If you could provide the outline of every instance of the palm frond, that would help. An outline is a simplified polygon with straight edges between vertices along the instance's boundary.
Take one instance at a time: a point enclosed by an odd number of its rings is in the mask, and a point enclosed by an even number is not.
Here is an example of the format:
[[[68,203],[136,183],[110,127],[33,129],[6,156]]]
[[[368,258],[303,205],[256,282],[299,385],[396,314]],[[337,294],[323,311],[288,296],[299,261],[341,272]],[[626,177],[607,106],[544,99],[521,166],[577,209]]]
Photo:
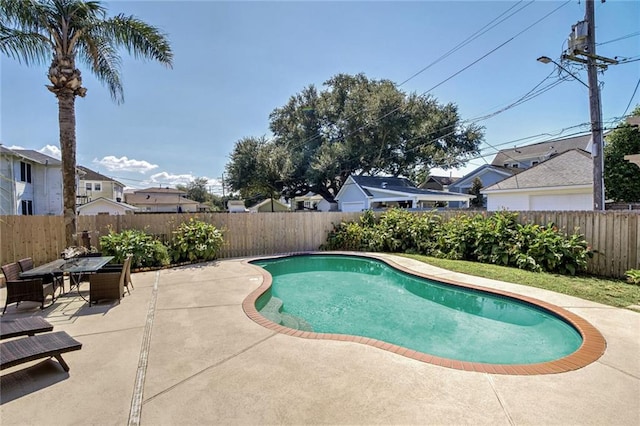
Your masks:
[[[173,53],[166,35],[161,33],[158,29],[132,16],[126,16],[121,14],[100,23],[100,28],[108,38],[116,41],[117,45],[125,47],[131,55],[137,58],[143,58],[155,60],[171,68],[173,59]]]
[[[77,47],[78,58],[82,62],[89,66],[100,82],[106,85],[110,92],[111,97],[116,103],[120,104],[124,102],[124,92],[122,82],[120,76],[121,58],[113,44],[107,39],[88,31],[78,40]]]
[[[24,32],[5,27],[0,22],[0,53],[29,65],[33,63],[46,64],[50,59],[51,45],[48,39],[40,34],[29,32]]]

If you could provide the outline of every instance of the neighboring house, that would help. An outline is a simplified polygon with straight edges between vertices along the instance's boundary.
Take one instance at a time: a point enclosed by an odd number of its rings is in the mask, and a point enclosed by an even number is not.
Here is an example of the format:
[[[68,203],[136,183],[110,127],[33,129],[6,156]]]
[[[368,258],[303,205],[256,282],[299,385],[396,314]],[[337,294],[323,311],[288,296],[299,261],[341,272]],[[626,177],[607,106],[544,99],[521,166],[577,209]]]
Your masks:
[[[61,161],[33,150],[26,150],[10,149],[0,145],[0,215],[61,215],[63,211],[62,178]]]
[[[139,210],[138,207],[133,206],[122,202],[118,202],[107,198],[100,197],[79,206],[77,208],[78,215],[95,215],[102,214],[117,215],[132,214]]]
[[[533,144],[516,148],[506,149],[500,150],[494,159],[491,164],[495,166],[499,166],[507,168],[513,168],[526,169],[547,160],[553,156],[570,150],[579,149],[584,151],[591,152],[591,133],[579,136],[555,140]]]
[[[151,188],[136,190],[131,193],[125,193],[125,202],[133,206],[138,207],[138,212],[168,212],[175,213],[198,212],[199,202],[186,198],[186,192],[172,188],[163,188]]]
[[[102,197],[103,198],[120,202],[124,200],[124,185],[117,181],[83,166],[77,166],[79,181],[77,192],[77,196],[78,204],[83,204]]]
[[[593,210],[593,163],[591,154],[579,149],[574,149],[555,156],[530,168],[486,188],[481,191],[487,198],[487,210],[492,211],[506,209],[514,211],[551,210],[555,211],[564,210]]]
[[[346,212],[355,212],[370,209],[384,209],[394,207],[413,209],[431,209],[438,203],[445,203],[454,201],[467,202],[472,196],[465,194],[454,194],[447,192],[433,190],[419,189],[407,179],[395,177],[382,177],[360,176],[350,175],[335,197],[341,211]]]
[[[297,211],[308,211],[312,210],[325,212],[338,210],[338,204],[334,201],[327,200],[321,195],[311,192],[310,192],[302,196],[295,197],[291,202],[292,210]]]
[[[250,211],[245,207],[244,200],[228,200],[227,203],[227,208],[228,212],[233,213],[242,213]]]
[[[277,212],[286,212],[290,211],[289,206],[277,200],[270,199],[266,199],[248,208],[248,211],[254,213]]]
[[[449,186],[454,183],[461,178],[458,177],[434,176],[429,176],[425,182],[418,186],[418,188],[423,189],[430,189],[442,191],[447,191]]]
[[[480,179],[483,187],[487,187],[511,176],[519,171],[519,170],[485,164],[476,169],[449,185],[448,190],[453,193],[468,194],[471,189],[476,178]],[[458,208],[467,207],[467,205],[460,202],[455,201],[449,203],[449,208]]]

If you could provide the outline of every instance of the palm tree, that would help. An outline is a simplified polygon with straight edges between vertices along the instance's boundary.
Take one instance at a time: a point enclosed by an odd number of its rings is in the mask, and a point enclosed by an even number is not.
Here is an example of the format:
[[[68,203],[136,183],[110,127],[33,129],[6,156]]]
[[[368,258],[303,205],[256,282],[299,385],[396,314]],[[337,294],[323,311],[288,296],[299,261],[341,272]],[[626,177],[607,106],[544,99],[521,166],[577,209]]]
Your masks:
[[[67,247],[73,245],[76,231],[76,159],[75,96],[85,97],[87,90],[82,84],[81,72],[76,65],[77,60],[87,66],[103,84],[107,86],[114,101],[120,105],[124,100],[120,71],[121,58],[118,53],[118,48],[124,48],[135,57],[154,59],[168,67],[172,66],[173,53],[166,37],[156,28],[132,16],[119,15],[107,19],[105,8],[99,1],[67,0],[0,0],[0,52],[26,64],[50,62],[48,77],[51,84],[46,87],[58,98],[59,118],[59,133],[62,162],[65,235]]]

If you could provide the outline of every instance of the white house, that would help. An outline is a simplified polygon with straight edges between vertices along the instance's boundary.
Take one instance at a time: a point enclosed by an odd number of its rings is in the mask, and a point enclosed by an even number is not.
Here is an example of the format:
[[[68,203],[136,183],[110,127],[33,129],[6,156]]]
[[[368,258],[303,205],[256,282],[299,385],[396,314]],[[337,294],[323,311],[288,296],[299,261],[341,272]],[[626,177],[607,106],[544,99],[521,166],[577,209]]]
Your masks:
[[[590,154],[580,149],[574,149],[557,155],[528,169],[481,190],[487,198],[487,210],[492,211],[505,209],[516,211],[549,210],[555,211],[562,210],[593,210],[593,161]]]
[[[159,212],[168,213],[197,212],[199,208],[199,202],[186,198],[186,192],[184,191],[172,188],[160,188],[151,188],[135,190],[133,193],[125,193],[125,202],[131,205],[138,207],[140,212]]]
[[[338,207],[337,203],[326,199],[321,195],[309,191],[306,195],[295,197],[291,202],[291,208],[295,211],[320,211],[324,212],[333,211],[337,211]]]
[[[416,209],[431,209],[439,202],[447,203],[453,201],[458,201],[468,203],[473,196],[466,194],[458,194],[433,190],[419,189],[407,179],[395,177],[379,177],[350,175],[335,197],[341,211],[346,212],[356,212],[371,209],[384,209],[394,207]]]
[[[77,169],[79,180],[77,191],[78,204],[83,204],[102,197],[108,199],[120,202],[124,201],[124,185],[118,181],[94,171],[86,167],[78,165]]]
[[[61,215],[63,211],[62,178],[61,161],[36,151],[26,150],[9,149],[0,145],[0,215]]]
[[[77,209],[78,215],[95,215],[102,214],[117,215],[132,214],[139,210],[137,207],[124,203],[101,197],[76,207]]]

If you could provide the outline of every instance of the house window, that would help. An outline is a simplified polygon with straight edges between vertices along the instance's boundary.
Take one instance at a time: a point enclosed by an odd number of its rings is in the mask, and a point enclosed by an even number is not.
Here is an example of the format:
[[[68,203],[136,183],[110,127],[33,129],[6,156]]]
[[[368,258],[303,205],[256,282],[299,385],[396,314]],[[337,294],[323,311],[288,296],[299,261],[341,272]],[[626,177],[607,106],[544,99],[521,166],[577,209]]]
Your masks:
[[[85,183],[85,190],[87,191],[91,191],[92,189],[92,184],[90,183]]]
[[[94,190],[97,191],[101,191],[101,183],[94,183]]]
[[[31,183],[32,182],[31,173],[31,164],[26,163],[24,162],[20,162],[20,168],[21,166],[20,175],[20,180],[23,182]]]
[[[22,200],[21,203],[21,209],[22,215],[33,215],[33,204],[32,200]]]

